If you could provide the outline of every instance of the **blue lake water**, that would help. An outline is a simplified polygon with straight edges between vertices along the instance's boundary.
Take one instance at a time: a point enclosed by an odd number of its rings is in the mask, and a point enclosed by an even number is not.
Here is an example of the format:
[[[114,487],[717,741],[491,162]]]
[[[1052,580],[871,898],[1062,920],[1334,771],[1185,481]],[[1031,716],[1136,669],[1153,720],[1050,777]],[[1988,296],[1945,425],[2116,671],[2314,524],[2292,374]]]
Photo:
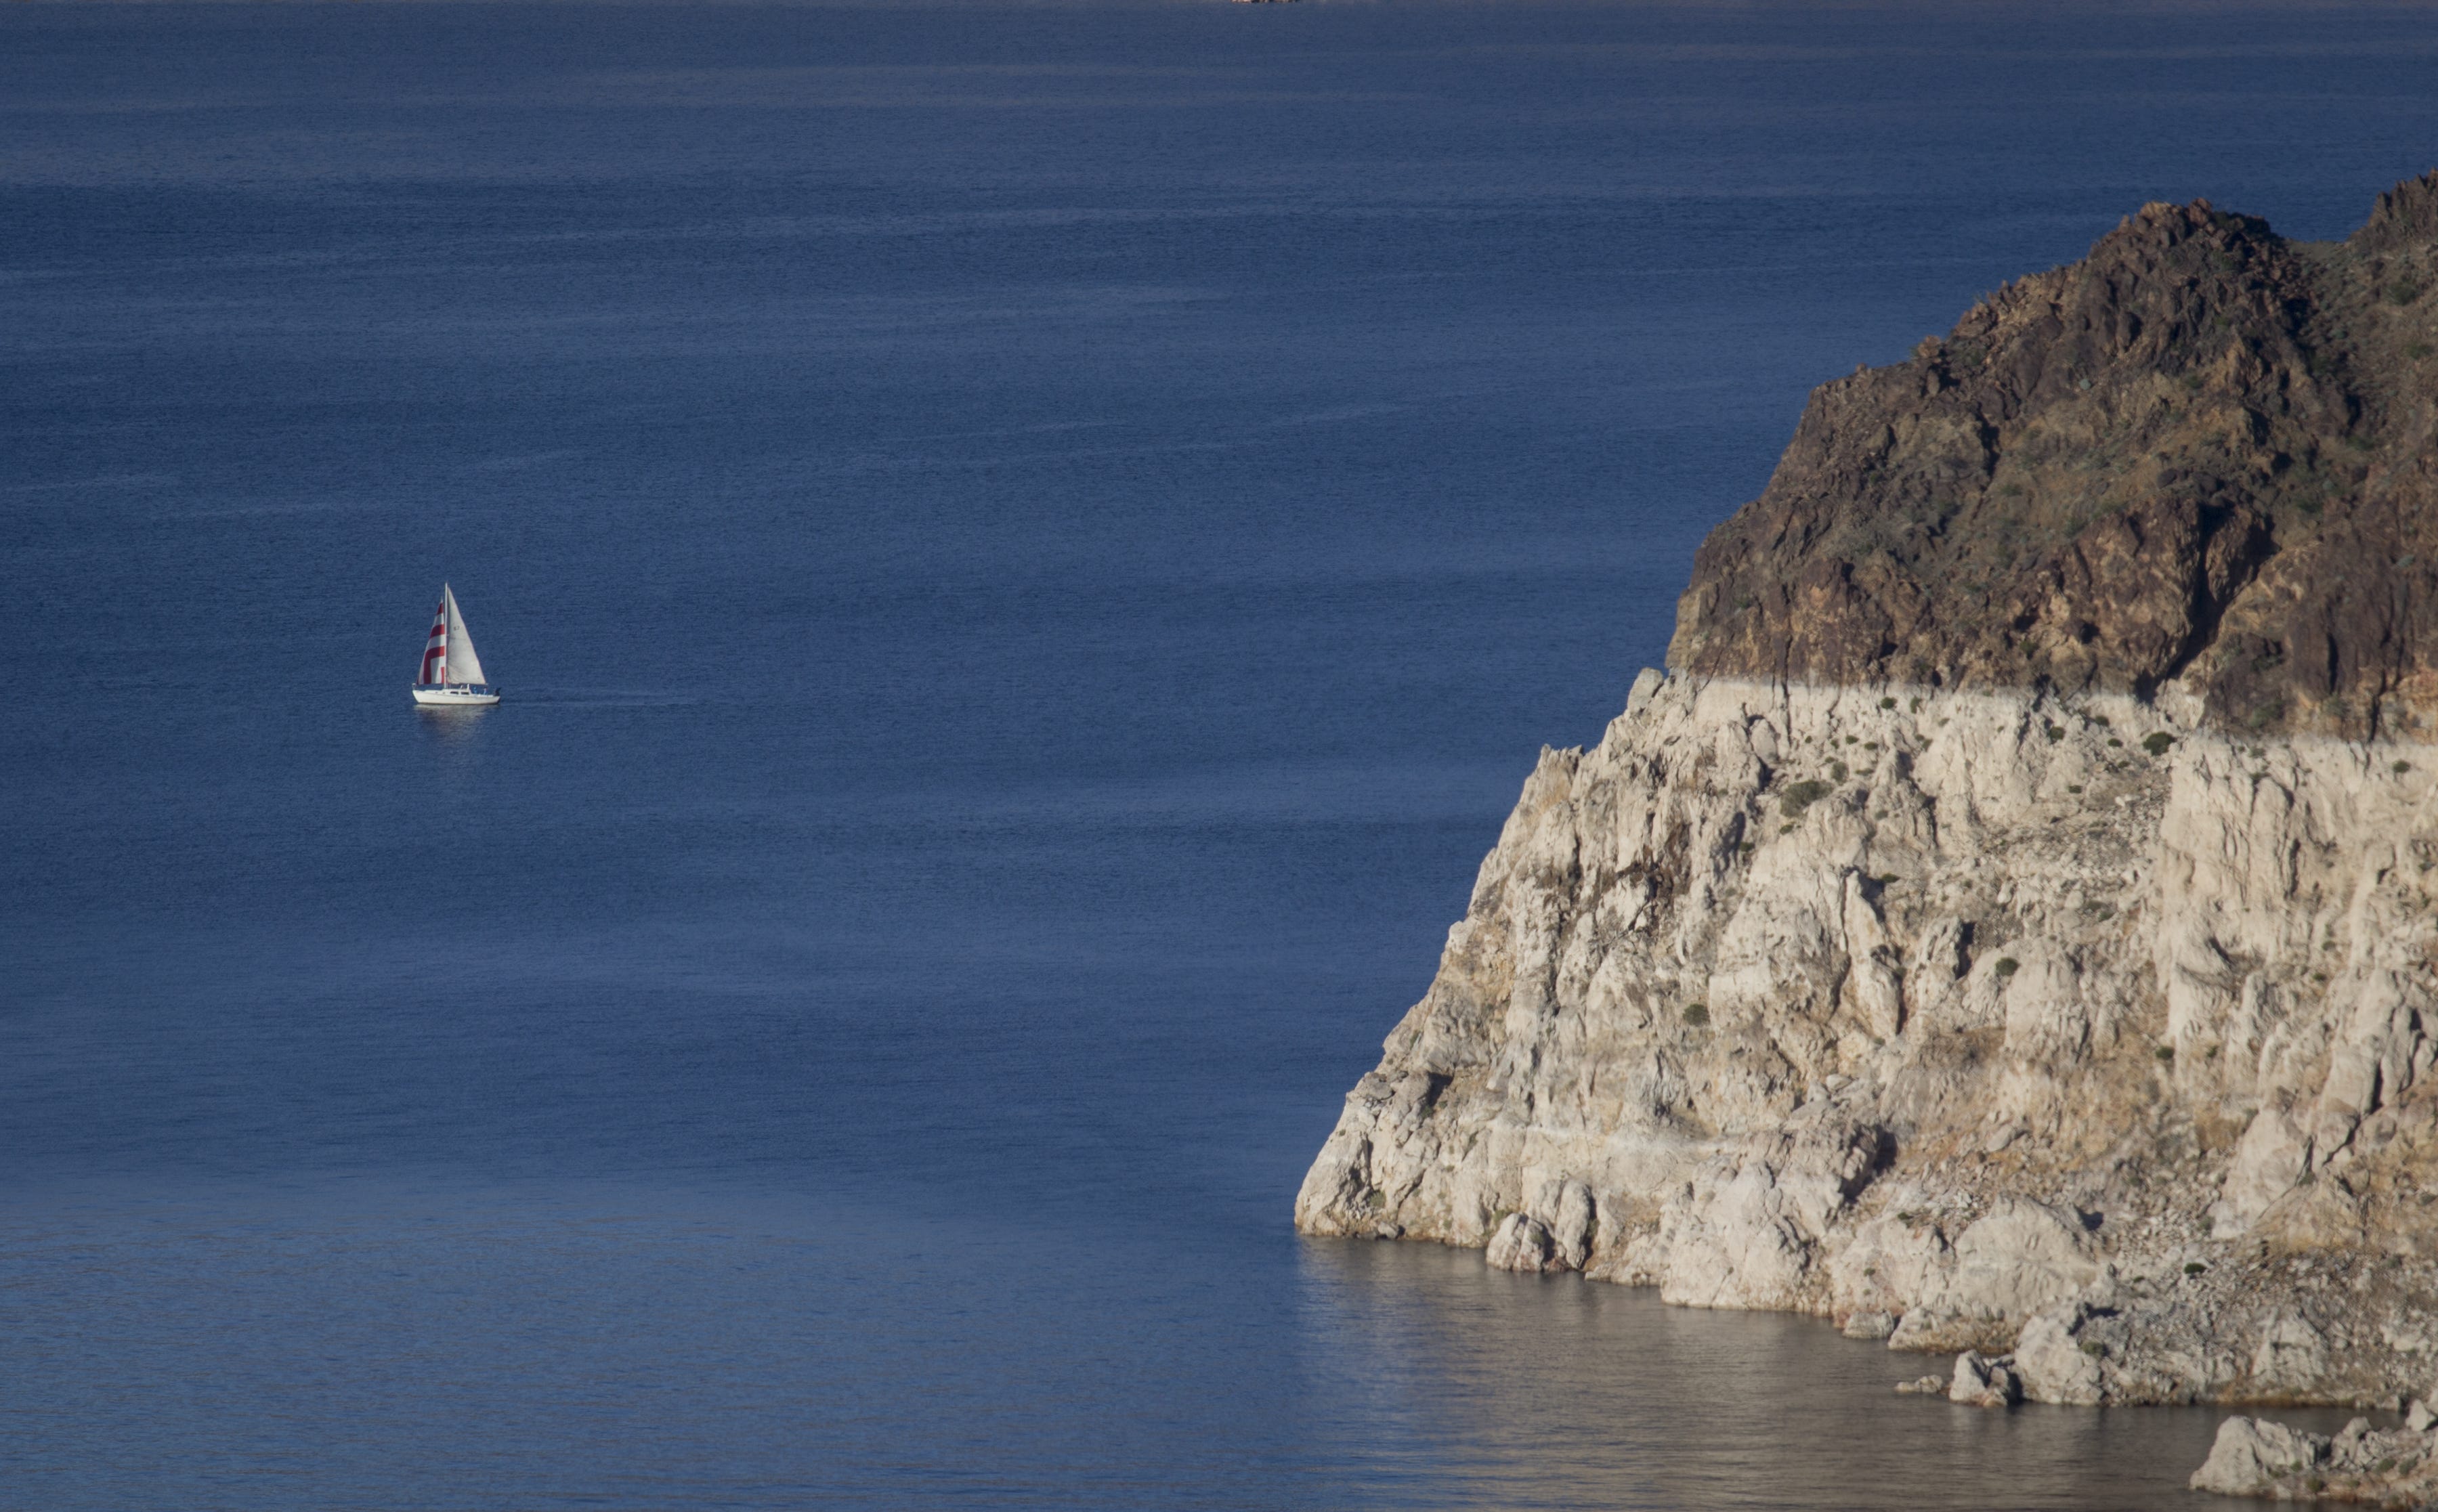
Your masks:
[[[1222,3],[1074,6],[15,6],[0,9],[0,628],[15,666],[0,743],[0,1504],[11,1507],[2135,1507],[2181,1503],[2214,1413],[1974,1412],[1886,1393],[1923,1365],[1799,1319],[1684,1312],[1625,1289],[1488,1274],[1475,1253],[1298,1239],[1291,1195],[1348,1087],[1414,996],[1538,746],[1593,740],[1665,639],[1694,543],[1764,481],[1811,383],[1903,351],[2003,279],[2071,258],[2143,200],[2205,195],[2307,237],[2349,231],[2380,187],[2438,163],[2438,15],[2388,11]],[[453,582],[506,704],[480,715],[418,715],[405,694],[441,580]]]

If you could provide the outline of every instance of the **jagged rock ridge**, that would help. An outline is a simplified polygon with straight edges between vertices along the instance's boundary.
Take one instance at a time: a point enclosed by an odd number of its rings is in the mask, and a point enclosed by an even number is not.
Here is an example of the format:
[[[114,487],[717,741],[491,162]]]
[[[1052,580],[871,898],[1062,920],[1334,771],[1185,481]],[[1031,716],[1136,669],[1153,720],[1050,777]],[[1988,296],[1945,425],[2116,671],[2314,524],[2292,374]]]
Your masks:
[[[2183,677],[2213,719],[2237,730],[2429,731],[2438,708],[2438,172],[2381,195],[2367,224],[2342,244],[2290,244],[2257,220],[2194,204],[2144,206],[2078,263],[2005,286],[1900,365],[1857,373],[1817,389],[1770,484],[1701,548],[1670,652],[1670,665],[1700,674],[1818,682],[1901,681],[1940,686],[2147,693]]]

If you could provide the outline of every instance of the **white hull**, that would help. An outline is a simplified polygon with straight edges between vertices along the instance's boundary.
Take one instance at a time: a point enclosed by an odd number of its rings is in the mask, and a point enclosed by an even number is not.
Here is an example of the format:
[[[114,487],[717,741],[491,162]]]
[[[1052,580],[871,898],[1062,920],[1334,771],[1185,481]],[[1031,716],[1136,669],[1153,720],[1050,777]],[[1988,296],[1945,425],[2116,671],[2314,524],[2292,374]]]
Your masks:
[[[444,707],[486,707],[498,704],[502,699],[499,693],[486,688],[465,685],[416,685],[411,688],[415,701],[417,705]]]

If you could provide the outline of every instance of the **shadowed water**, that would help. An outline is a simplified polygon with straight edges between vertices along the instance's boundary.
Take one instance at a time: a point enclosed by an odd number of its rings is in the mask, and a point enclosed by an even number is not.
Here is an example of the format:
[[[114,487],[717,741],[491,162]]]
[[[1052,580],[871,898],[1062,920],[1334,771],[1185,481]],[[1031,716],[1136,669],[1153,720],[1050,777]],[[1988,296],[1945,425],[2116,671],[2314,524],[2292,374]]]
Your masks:
[[[0,739],[0,1504],[38,1506],[2144,1506],[2179,1503],[2217,1414],[1976,1413],[1887,1392],[1925,1366],[1801,1319],[1682,1312],[1621,1289],[1488,1274],[1473,1252],[1298,1240],[1286,1222],[1295,1182],[1433,958],[1538,746],[1592,740],[1663,645],[1694,543],[1764,480],[1811,383],[1901,352],[2002,279],[2072,257],[2142,200],[2205,194],[2306,236],[2349,230],[2378,188],[2438,159],[2437,24],[2418,12],[1206,4],[1076,7],[11,6],[0,19],[0,512],[10,571],[0,627],[20,666]],[[454,583],[505,706],[418,715],[405,691],[441,579]]]
[[[1646,1291],[1487,1273],[1473,1251],[1313,1239],[1216,1265],[1159,1218],[1075,1228],[987,1215],[850,1209],[804,1198],[567,1182],[467,1189],[391,1179],[201,1196],[81,1195],[15,1225],[1,1278],[13,1324],[10,1479],[19,1505],[130,1504],[167,1486],[184,1505],[807,1504],[1433,1507],[2124,1508],[2239,1506],[2182,1492],[2220,1415],[2209,1410],[1988,1412],[1889,1393],[1929,1363],[1843,1339],[1816,1320],[1667,1309]],[[2331,1432],[2345,1413],[2288,1415]]]

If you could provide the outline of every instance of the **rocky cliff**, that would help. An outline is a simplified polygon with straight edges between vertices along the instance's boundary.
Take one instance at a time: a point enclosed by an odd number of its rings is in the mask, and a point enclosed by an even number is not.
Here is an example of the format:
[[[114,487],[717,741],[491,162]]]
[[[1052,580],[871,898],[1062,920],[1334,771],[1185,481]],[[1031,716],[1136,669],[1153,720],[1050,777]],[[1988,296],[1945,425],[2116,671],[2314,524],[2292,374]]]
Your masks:
[[[2438,175],[2384,196],[2367,227],[2341,246],[2298,246],[2206,205],[2145,208],[2076,266],[2010,285],[1903,363],[1820,389],[1770,487],[1703,547],[1665,674],[1646,673],[1597,747],[1544,753],[1450,937],[1437,978],[1354,1091],[1296,1204],[1302,1230],[1486,1246],[1491,1264],[1657,1286],[1671,1302],[1812,1311],[1899,1348],[1970,1350],[1954,1389],[1973,1400],[2333,1402],[2397,1406],[2438,1381],[2438,748],[2419,744],[2438,707],[2438,449],[2432,443]]]
[[[2175,678],[2192,688],[2214,721],[2243,731],[2429,732],[2438,694],[2438,173],[2382,195],[2365,227],[2341,245],[2289,244],[2258,220],[2195,204],[2146,206],[2074,265],[2007,285],[1896,367],[1862,371],[1816,390],[1769,487],[1702,547],[1669,656],[1690,673],[1830,683],[1899,681],[1941,688],[2006,687],[2147,694]]]

